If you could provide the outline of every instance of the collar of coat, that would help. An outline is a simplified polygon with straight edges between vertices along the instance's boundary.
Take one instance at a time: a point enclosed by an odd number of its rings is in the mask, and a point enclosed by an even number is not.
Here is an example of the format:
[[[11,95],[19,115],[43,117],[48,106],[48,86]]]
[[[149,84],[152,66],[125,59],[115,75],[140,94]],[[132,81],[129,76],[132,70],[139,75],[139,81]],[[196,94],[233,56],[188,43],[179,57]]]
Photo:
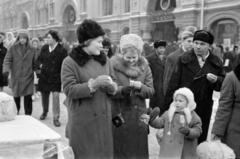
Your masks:
[[[69,55],[78,65],[82,67],[83,66],[91,59],[93,59],[98,62],[102,65],[105,65],[107,61],[107,57],[106,57],[105,53],[101,52],[100,55],[97,56],[89,55],[83,50],[81,46],[77,46],[77,47],[73,49],[71,53]]]
[[[197,60],[197,57],[193,49],[190,51],[184,52],[181,56],[181,61],[183,64],[187,64],[193,61],[193,60]],[[212,53],[209,49],[209,51],[210,53],[208,57],[211,64],[216,65],[214,66],[221,67],[222,65],[222,60],[217,56],[213,54]]]
[[[240,63],[233,69],[235,70],[233,70],[235,74],[239,81],[240,81]]]
[[[134,65],[136,66],[129,66],[123,59],[123,55],[119,54],[114,55],[111,59],[111,62],[113,66],[114,69],[124,74],[128,77],[131,78],[135,78],[137,77],[144,72],[144,71],[147,67],[148,65],[148,61],[144,57],[140,55],[138,60],[136,64]]]

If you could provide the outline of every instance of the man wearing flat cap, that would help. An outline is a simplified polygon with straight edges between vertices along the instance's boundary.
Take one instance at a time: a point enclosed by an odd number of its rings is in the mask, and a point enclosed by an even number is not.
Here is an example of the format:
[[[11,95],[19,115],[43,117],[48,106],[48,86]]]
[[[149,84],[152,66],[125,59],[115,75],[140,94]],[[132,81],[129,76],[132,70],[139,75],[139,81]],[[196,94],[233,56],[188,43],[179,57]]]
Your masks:
[[[5,57],[3,65],[3,73],[6,79],[9,75],[9,72],[11,72],[11,86],[13,94],[14,99],[16,103],[18,114],[20,110],[21,96],[24,96],[24,104],[25,114],[27,115],[31,115],[32,113],[32,98],[34,82],[34,75],[36,56],[36,50],[30,45],[29,40],[29,34],[28,30],[22,29],[21,28],[18,32],[17,38],[15,43],[11,46]]]
[[[202,121],[202,129],[203,131],[198,140],[199,143],[203,142],[207,139],[208,129],[210,121],[212,111],[213,101],[212,99],[213,91],[220,91],[223,81],[225,77],[225,74],[222,61],[219,57],[213,54],[210,50],[211,45],[212,45],[214,40],[214,36],[210,32],[201,30],[195,32],[193,39],[193,49],[190,51],[184,52],[178,59],[173,69],[169,82],[165,96],[164,101],[164,110],[168,109],[172,101],[172,97],[175,91],[181,87],[186,87],[190,89],[194,93],[194,97],[197,105],[196,112],[200,117]]]
[[[150,107],[152,108],[159,107],[162,111],[163,99],[163,75],[165,67],[165,63],[166,59],[164,54],[166,49],[166,45],[167,45],[166,41],[160,40],[155,42],[154,41],[154,45],[155,53],[152,54],[147,57],[148,62],[152,72],[153,80],[153,81],[155,92],[154,96],[150,99]]]
[[[164,75],[164,85],[163,83],[164,95],[166,92],[166,90],[169,83],[170,76],[172,72],[173,67],[177,60],[180,55],[182,55],[182,53],[191,50],[193,47],[193,35],[195,34],[189,31],[185,31],[181,33],[182,39],[182,46],[180,48],[169,55],[167,56],[166,61]]]

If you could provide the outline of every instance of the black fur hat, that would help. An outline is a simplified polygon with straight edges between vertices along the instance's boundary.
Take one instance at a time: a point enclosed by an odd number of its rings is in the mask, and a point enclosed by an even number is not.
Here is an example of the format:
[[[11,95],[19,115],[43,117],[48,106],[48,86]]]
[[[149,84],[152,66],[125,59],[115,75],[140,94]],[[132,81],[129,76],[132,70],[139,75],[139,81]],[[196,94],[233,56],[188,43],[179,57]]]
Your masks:
[[[214,41],[214,36],[208,31],[203,30],[199,30],[195,32],[194,36],[193,41],[198,40],[208,43],[212,45]]]
[[[167,44],[166,41],[161,40],[157,40],[159,41],[154,42],[154,47],[155,49],[159,47],[160,46],[164,46],[165,48]]]
[[[83,21],[78,27],[76,32],[77,36],[78,42],[81,44],[90,39],[93,39],[99,36],[101,36],[105,35],[105,33],[101,26],[95,21],[93,20],[87,19]]]

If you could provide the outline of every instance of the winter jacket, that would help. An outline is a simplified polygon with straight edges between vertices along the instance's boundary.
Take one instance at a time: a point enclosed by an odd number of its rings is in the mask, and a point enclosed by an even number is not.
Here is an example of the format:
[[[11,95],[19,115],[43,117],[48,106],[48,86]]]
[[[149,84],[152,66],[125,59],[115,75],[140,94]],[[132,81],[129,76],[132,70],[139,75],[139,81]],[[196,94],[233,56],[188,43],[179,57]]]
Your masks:
[[[194,94],[195,101],[197,104],[196,112],[200,117],[202,121],[202,126],[203,132],[198,140],[199,144],[207,139],[208,130],[211,116],[212,112],[213,101],[212,99],[213,91],[220,91],[225,75],[225,72],[223,66],[222,60],[218,57],[210,52],[208,57],[205,62],[204,66],[201,68],[194,50],[192,50],[183,53],[178,59],[174,67],[170,78],[168,87],[165,95],[164,102],[164,107],[167,111],[173,99],[173,95],[176,90],[182,87],[186,87],[190,89]],[[217,76],[217,81],[212,84],[206,77],[209,72]]]
[[[223,83],[223,85],[221,91],[221,95],[219,100],[219,104],[212,130],[212,134],[216,134],[222,136],[223,136],[222,141],[224,143],[234,150],[234,152],[236,156],[236,158],[240,158],[240,142],[235,140],[240,138],[240,133],[240,63],[234,70],[228,74],[227,75]]]
[[[155,93],[151,99],[150,100],[150,107],[152,108],[159,107],[160,109],[160,111],[163,107],[164,96],[163,91],[163,84],[164,80],[163,76],[165,68],[165,63],[166,59],[165,57],[161,60],[155,52],[147,57],[148,63],[149,61],[149,66],[150,66],[153,78],[153,81]],[[161,112],[163,112],[162,110]]]
[[[66,96],[65,104],[67,108],[68,114],[68,121],[66,129],[66,135],[69,140],[69,144],[73,149],[74,154],[76,159],[93,159],[97,158],[106,159],[113,159],[113,150],[112,127],[112,115],[110,101],[110,95],[106,93],[100,91],[100,88],[91,94],[90,89],[88,86],[88,82],[90,78],[94,79],[101,75],[109,75],[113,80],[115,79],[113,69],[111,65],[109,60],[103,52],[97,56],[91,56],[84,52],[82,48],[79,46],[75,48],[63,62],[61,76],[63,86],[63,90]]]
[[[44,45],[41,50],[41,52],[38,58],[37,62],[39,67],[42,65],[41,70],[38,86],[38,90],[42,92],[61,92],[61,68],[63,60],[68,56],[67,51],[62,45],[58,43],[55,49],[51,52],[49,52],[49,45]]]
[[[36,51],[32,46],[28,44],[27,43],[26,48],[23,52],[22,45],[20,42],[15,42],[10,48],[5,57],[3,67],[3,72],[10,72],[11,70],[11,86],[13,93],[13,97],[18,97],[25,96],[33,94],[34,76],[34,72],[36,64]]]
[[[154,91],[151,70],[148,65],[147,61],[144,57],[140,56],[135,66],[131,67],[128,66],[123,59],[122,55],[116,53],[111,59],[114,71],[119,88],[117,92],[112,101],[112,113],[114,117],[121,113],[124,120],[124,124],[118,128],[113,125],[113,130],[114,152],[114,158],[125,159],[137,158],[140,159],[145,159],[149,158],[148,147],[148,126],[144,122],[140,121],[141,114],[147,114],[147,111],[145,99],[153,97]],[[136,81],[140,81],[142,83],[142,87],[140,91],[136,90],[132,91],[131,95],[123,95],[122,90],[123,86],[129,86],[129,79]]]
[[[7,52],[7,50],[3,45],[3,43],[0,43],[0,87],[7,86],[8,84],[8,78],[3,76],[3,62]]]

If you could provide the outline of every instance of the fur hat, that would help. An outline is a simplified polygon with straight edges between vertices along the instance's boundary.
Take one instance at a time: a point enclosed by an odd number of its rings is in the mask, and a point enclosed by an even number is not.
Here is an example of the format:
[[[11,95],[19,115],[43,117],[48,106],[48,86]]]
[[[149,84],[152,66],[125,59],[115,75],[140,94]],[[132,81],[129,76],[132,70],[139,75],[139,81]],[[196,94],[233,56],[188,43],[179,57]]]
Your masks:
[[[125,48],[132,47],[136,48],[139,52],[141,54],[143,50],[143,44],[144,44],[140,36],[139,36],[135,34],[125,34],[127,35],[123,35],[120,40],[120,45],[121,53],[123,53],[122,49],[123,50]]]
[[[90,39],[93,39],[98,37],[101,36],[105,35],[105,33],[101,26],[95,21],[93,20],[87,19],[83,21],[78,27],[76,31],[78,42],[81,44]]]
[[[194,26],[189,26],[187,27],[186,27],[184,31],[188,31],[192,33],[193,35],[197,30],[198,29]]]
[[[29,37],[29,31],[25,29],[21,29],[19,30],[18,31],[17,36],[20,37]]]
[[[195,32],[194,36],[193,41],[198,40],[208,43],[212,45],[214,41],[214,36],[208,31],[203,30],[199,30]]]
[[[159,46],[163,46],[166,47],[167,43],[168,42],[161,40],[157,40],[159,41],[154,42],[154,47],[155,49],[159,47]]]
[[[196,109],[196,104],[194,100],[194,96],[191,90],[185,87],[184,87],[182,88],[181,88],[175,91],[173,98],[173,102],[172,102],[168,111],[169,118],[169,122],[170,124],[168,125],[171,125],[172,120],[174,115],[176,111],[176,109],[175,98],[178,97],[176,96],[180,94],[184,96],[185,96],[188,102],[187,107],[183,109],[183,111],[184,113],[188,124],[190,124],[190,123],[192,119],[192,117],[191,112]],[[171,135],[170,128],[171,126],[169,126],[168,136],[169,135]]]
[[[103,47],[109,46],[110,47],[111,47],[111,43],[110,39],[105,37],[102,43]]]
[[[33,38],[31,41],[32,44],[35,40],[38,44],[39,43],[39,39],[38,38]]]
[[[195,35],[191,32],[189,31],[186,31],[182,32],[181,36],[182,34],[182,39],[184,40],[190,37],[193,37]]]

